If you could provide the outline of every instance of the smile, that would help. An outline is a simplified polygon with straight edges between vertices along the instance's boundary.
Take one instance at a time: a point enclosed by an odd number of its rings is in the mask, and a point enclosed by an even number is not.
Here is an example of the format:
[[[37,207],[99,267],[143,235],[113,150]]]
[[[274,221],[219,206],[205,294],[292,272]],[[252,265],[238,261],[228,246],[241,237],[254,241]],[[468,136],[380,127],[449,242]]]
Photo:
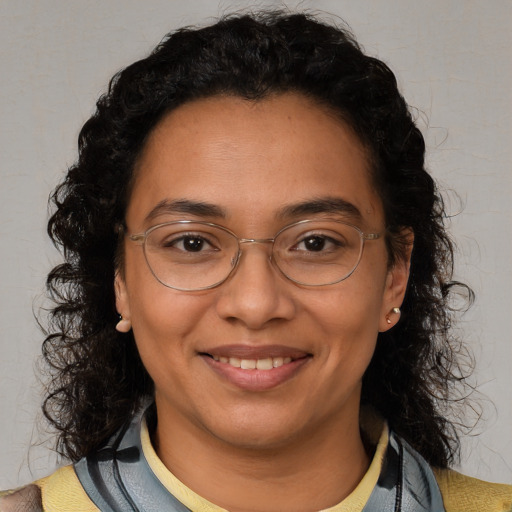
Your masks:
[[[239,389],[254,392],[260,392],[269,390],[285,383],[304,370],[313,359],[313,355],[301,349],[280,345],[263,345],[259,346],[238,344],[234,345],[219,346],[198,352],[198,354],[210,369],[225,382]]]
[[[236,357],[231,357],[212,355],[211,357],[218,362],[228,364],[235,368],[240,368],[244,370],[270,370],[281,367],[292,362],[292,357],[271,357],[255,359],[243,359]]]

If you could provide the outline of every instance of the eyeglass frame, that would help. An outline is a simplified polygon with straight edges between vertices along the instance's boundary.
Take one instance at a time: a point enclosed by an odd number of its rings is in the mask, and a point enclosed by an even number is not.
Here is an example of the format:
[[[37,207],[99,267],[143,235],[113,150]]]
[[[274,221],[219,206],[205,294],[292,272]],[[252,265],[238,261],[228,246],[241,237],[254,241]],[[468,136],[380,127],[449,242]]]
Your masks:
[[[180,291],[191,292],[202,291],[212,289],[217,287],[224,283],[234,273],[238,267],[241,259],[241,244],[252,243],[272,243],[270,259],[274,265],[285,278],[294,283],[301,286],[314,287],[328,286],[342,282],[351,276],[355,271],[361,261],[364,249],[364,245],[366,241],[376,240],[382,237],[382,233],[365,233],[359,227],[344,221],[329,219],[330,222],[334,222],[348,226],[356,230],[359,234],[361,241],[361,247],[358,259],[353,269],[346,275],[340,279],[333,282],[321,284],[310,284],[299,281],[288,276],[279,266],[273,257],[274,253],[274,243],[277,237],[284,231],[295,226],[312,222],[318,222],[318,219],[304,219],[284,226],[273,237],[260,239],[254,238],[241,238],[228,228],[218,224],[205,221],[187,220],[183,220],[171,221],[157,224],[140,233],[130,235],[123,229],[125,235],[129,240],[142,246],[146,263],[152,274],[159,283],[168,288]],[[161,227],[174,224],[198,224],[218,228],[232,236],[237,240],[238,250],[231,269],[225,278],[211,285],[203,287],[190,289],[175,287],[163,282],[156,274],[149,262],[146,252],[146,242],[147,238],[152,232]]]

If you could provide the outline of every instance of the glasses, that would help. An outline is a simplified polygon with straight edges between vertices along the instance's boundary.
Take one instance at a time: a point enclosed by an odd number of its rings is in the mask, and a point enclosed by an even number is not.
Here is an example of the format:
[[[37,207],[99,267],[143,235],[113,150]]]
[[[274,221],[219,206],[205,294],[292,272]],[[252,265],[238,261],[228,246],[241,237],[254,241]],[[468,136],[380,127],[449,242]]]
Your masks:
[[[235,271],[241,259],[242,247],[247,244],[271,244],[270,261],[289,280],[302,286],[321,286],[335,284],[349,277],[360,262],[365,241],[377,240],[381,235],[375,233],[365,234],[357,227],[343,222],[330,220],[303,220],[284,227],[273,238],[257,239],[240,238],[227,228],[213,223],[188,220],[182,220],[155,225],[143,233],[128,236],[130,240],[142,245],[146,261],[155,278],[166,287],[183,291],[196,291],[210,289],[220,285]]]

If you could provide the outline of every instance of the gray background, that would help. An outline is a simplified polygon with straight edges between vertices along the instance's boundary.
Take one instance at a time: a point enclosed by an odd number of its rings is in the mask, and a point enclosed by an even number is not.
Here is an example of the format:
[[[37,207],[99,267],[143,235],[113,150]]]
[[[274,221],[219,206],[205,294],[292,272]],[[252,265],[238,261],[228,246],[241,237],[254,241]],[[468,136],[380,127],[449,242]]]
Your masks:
[[[512,344],[511,195],[512,191],[511,152],[512,4],[509,0],[347,1],[287,1],[288,7],[323,10],[346,19],[367,52],[385,60],[396,73],[407,101],[414,106],[429,149],[428,168],[446,190],[447,205],[453,216],[449,226],[458,244],[456,275],[475,288],[477,303],[458,326],[479,362],[474,377],[484,418],[469,436],[464,437],[462,470],[471,475],[500,482],[512,482]],[[42,337],[33,315],[43,303],[44,275],[60,258],[45,237],[48,194],[75,158],[78,129],[93,111],[94,103],[115,71],[148,53],[167,31],[183,25],[195,24],[224,13],[249,6],[281,6],[281,2],[245,2],[137,0],[66,1],[62,0],[0,0],[0,333],[1,353],[0,376],[0,489],[14,486],[50,472],[57,461],[47,448],[51,435],[38,422],[41,387],[34,374]]]

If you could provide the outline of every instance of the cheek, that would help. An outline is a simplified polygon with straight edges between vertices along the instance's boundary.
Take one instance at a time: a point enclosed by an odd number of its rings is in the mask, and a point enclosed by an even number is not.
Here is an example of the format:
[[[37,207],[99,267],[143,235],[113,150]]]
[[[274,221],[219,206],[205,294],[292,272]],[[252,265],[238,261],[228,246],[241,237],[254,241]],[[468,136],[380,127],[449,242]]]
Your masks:
[[[317,323],[320,328],[331,333],[338,333],[342,335],[349,332],[354,333],[373,333],[377,336],[383,295],[382,290],[383,286],[381,282],[375,283],[370,282],[362,283],[351,283],[347,280],[341,283],[331,290],[322,290],[311,294],[304,307],[317,319]]]
[[[186,337],[196,323],[198,318],[208,306],[207,297],[178,291],[167,287],[158,282],[149,269],[146,263],[142,252],[127,251],[125,264],[126,284],[130,314],[134,335],[142,353],[146,345],[163,345],[172,347],[180,344],[182,339]]]
[[[143,259],[134,257],[126,261],[126,279],[131,320],[133,332],[142,361],[155,381],[158,377],[154,373],[163,370],[167,373],[170,362],[176,367],[181,366],[183,361],[193,353],[193,347],[191,341],[193,332],[200,321],[207,313],[211,301],[207,294],[200,295],[181,292],[168,288],[159,283],[150,272]]]
[[[319,351],[325,358],[326,363],[333,372],[352,373],[363,374],[371,359],[378,337],[383,285],[380,280],[373,282],[369,279],[364,282],[355,279],[351,282],[348,280],[330,290],[325,289],[312,293],[304,308],[310,319],[309,325],[311,330],[311,335],[316,338]]]
[[[138,344],[160,345],[170,348],[180,347],[187,340],[199,321],[204,316],[210,301],[191,296],[184,296],[169,289],[164,289],[163,293],[146,293],[142,290],[137,290],[137,297],[132,303],[132,322],[134,334]]]
[[[179,394],[184,392],[186,382],[190,374],[191,366],[197,361],[195,339],[198,324],[202,321],[207,313],[209,301],[192,296],[184,296],[162,286],[163,290],[156,293],[145,293],[149,290],[139,289],[132,314],[132,327],[136,343],[142,362],[155,384],[156,390],[163,389],[173,389]]]

